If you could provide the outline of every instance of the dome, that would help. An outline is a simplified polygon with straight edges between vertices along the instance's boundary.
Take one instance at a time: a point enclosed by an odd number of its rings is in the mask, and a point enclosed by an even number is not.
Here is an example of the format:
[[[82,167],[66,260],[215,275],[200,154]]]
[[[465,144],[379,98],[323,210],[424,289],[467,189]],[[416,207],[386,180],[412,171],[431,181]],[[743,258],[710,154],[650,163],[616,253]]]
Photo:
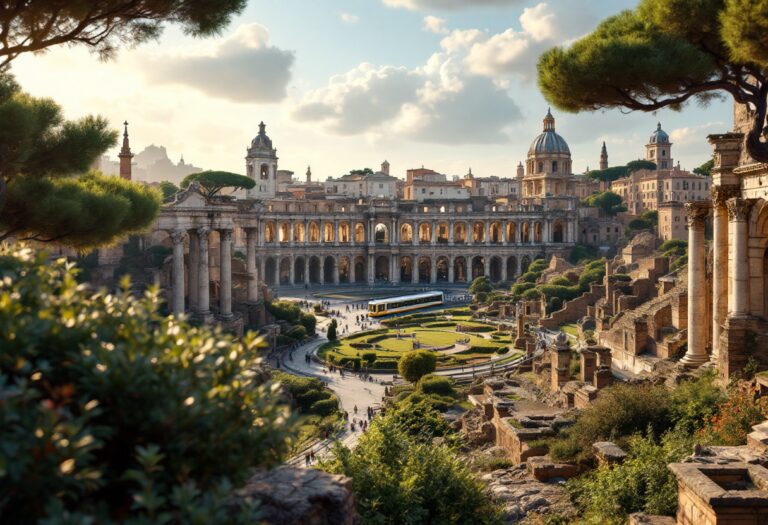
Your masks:
[[[250,150],[264,150],[273,151],[272,140],[266,135],[265,130],[265,125],[262,121],[259,126],[259,132],[257,136],[253,139],[251,143]]]
[[[542,133],[533,140],[528,152],[528,156],[543,154],[565,154],[570,155],[570,150],[564,138],[555,132],[555,120],[549,109],[544,119],[544,128]]]
[[[660,123],[657,123],[657,128],[650,137],[649,144],[669,144],[669,136],[666,132],[661,129]]]

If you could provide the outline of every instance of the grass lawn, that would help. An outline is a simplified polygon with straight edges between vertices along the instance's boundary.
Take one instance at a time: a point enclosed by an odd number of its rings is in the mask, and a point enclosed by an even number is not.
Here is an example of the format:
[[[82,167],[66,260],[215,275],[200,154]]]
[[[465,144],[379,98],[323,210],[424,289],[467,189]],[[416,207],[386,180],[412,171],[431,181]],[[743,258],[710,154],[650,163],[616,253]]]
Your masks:
[[[576,323],[569,323],[563,325],[559,327],[559,329],[571,337],[578,339],[578,329]]]
[[[293,451],[295,453],[301,450],[311,442],[316,439],[322,439],[324,430],[333,428],[340,420],[341,415],[338,413],[329,416],[323,417],[317,415],[303,414],[298,416],[297,427],[298,431],[296,444],[294,444]]]

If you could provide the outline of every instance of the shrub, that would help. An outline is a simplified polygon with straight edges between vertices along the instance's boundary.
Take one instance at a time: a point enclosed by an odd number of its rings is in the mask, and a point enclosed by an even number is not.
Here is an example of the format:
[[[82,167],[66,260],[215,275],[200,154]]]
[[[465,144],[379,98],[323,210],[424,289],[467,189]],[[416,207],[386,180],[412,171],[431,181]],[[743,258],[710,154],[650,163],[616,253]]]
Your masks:
[[[715,415],[711,416],[699,434],[701,438],[714,445],[727,445],[732,446],[744,444],[752,426],[766,419],[768,415],[768,397],[756,398],[748,382],[741,382],[732,386],[728,393],[728,398],[719,403]]]
[[[288,301],[275,301],[269,304],[268,309],[271,315],[273,315],[276,319],[283,320],[291,324],[296,324],[299,320],[302,313],[300,307],[295,303]]]
[[[532,288],[522,293],[521,297],[524,299],[531,300],[540,299],[542,295],[540,291],[534,288]]]
[[[316,318],[314,315],[307,313],[301,313],[300,318],[300,322],[302,326],[306,329],[306,333],[311,336],[316,333]]]
[[[370,349],[374,347],[374,345],[370,343],[364,342],[351,342],[353,343],[349,343],[349,346],[357,350]]]
[[[449,322],[445,321],[447,322],[435,322],[423,324],[424,327],[435,328],[452,328],[456,326],[456,322]]]
[[[376,361],[377,357],[377,356],[376,352],[363,352],[361,356],[362,360],[366,362],[368,366],[370,366]]]
[[[490,282],[489,278],[486,276],[481,276],[474,279],[471,284],[468,290],[470,294],[477,294],[481,292],[487,293],[492,291],[493,287]]]
[[[500,347],[497,345],[471,345],[468,349],[460,353],[474,354],[472,353],[487,354],[492,354],[497,352]]]
[[[554,297],[559,298],[563,301],[569,301],[581,295],[581,291],[579,287],[575,286],[562,286],[550,284],[545,284],[537,286],[537,288],[545,297],[550,298]]]
[[[536,272],[541,273],[548,267],[549,263],[546,259],[540,258],[537,259],[529,266],[528,271],[531,272]]]
[[[314,403],[321,400],[328,399],[332,395],[328,390],[311,389],[295,396],[295,400],[300,411],[303,413],[308,413]]]
[[[361,358],[357,357],[353,357],[343,356],[338,361],[339,366],[346,368],[348,368],[348,364],[352,364],[352,370],[359,371],[361,367]]]
[[[397,370],[398,364],[398,360],[387,360],[377,359],[372,365],[373,370],[393,370],[391,371]]]
[[[314,403],[310,408],[309,413],[318,415],[323,416],[327,416],[332,414],[338,410],[338,401],[335,397],[331,397],[331,398],[319,400]]]
[[[542,273],[538,272],[535,272],[530,270],[523,274],[518,278],[518,283],[535,283]]]
[[[572,249],[568,257],[568,261],[573,264],[578,264],[586,260],[591,260],[597,258],[598,252],[596,247],[581,245],[575,245]]]
[[[400,358],[398,365],[398,371],[401,376],[408,381],[414,383],[418,382],[422,377],[433,372],[436,367],[437,358],[435,354],[431,352],[423,350],[419,350],[407,353]]]
[[[687,241],[681,240],[668,240],[661,244],[659,248],[660,252],[666,252],[672,250],[678,251],[683,254],[687,249]]]
[[[550,280],[549,280],[547,284],[550,285],[565,286],[569,286],[572,284],[571,282],[567,277],[563,276],[559,276],[555,278]]]
[[[226,512],[227,488],[242,483],[255,467],[276,465],[289,450],[291,421],[270,388],[257,385],[258,341],[249,334],[239,341],[218,331],[192,327],[182,320],[158,313],[161,300],[155,289],[133,298],[126,282],[120,295],[112,295],[76,285],[75,272],[64,260],[53,261],[28,249],[0,246],[0,410],[0,494],[0,512],[4,523],[37,523],[68,516],[71,523],[107,523],[116,518],[132,523],[152,522],[148,508],[154,501],[156,516],[171,515],[180,522],[192,522],[198,514],[208,516],[208,523],[240,523],[241,519]]]
[[[307,337],[307,331],[305,327],[301,325],[298,325],[291,328],[290,330],[286,335],[295,341],[300,341]]]
[[[582,273],[579,278],[579,286],[582,291],[588,291],[591,284],[596,284],[601,282],[605,274],[605,270],[603,266],[598,268],[590,269],[586,269]]]
[[[436,394],[442,396],[455,396],[456,392],[453,386],[453,381],[449,378],[432,375],[428,375],[423,377],[419,384],[419,390],[425,394]]]
[[[335,318],[330,323],[327,332],[327,338],[329,341],[333,341],[337,340],[337,326],[338,324]]]
[[[509,351],[509,347],[505,346],[498,348],[496,351],[497,354],[502,355],[507,354]]]
[[[514,295],[520,295],[526,291],[534,288],[536,283],[530,282],[521,282],[512,286],[511,291]]]

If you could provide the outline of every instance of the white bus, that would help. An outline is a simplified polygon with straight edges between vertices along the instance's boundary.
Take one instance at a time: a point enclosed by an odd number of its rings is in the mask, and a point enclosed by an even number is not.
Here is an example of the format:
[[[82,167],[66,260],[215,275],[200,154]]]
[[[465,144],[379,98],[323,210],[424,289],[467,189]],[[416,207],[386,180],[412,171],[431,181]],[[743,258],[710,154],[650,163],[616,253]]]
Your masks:
[[[370,317],[379,317],[391,314],[442,305],[444,302],[444,294],[440,291],[403,296],[369,301],[368,305]]]

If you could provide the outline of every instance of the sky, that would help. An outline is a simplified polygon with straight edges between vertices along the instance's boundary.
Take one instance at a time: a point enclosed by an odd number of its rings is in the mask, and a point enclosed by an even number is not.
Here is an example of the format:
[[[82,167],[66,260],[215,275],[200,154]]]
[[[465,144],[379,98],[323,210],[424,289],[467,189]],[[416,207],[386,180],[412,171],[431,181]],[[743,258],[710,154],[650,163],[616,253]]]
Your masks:
[[[424,166],[449,175],[465,175],[470,168],[476,176],[512,176],[541,129],[548,104],[536,87],[535,66],[539,54],[553,46],[566,45],[591,31],[600,20],[636,5],[632,0],[280,0],[250,0],[247,8],[217,38],[197,39],[183,35],[179,28],[167,27],[159,41],[120,51],[112,61],[102,62],[83,47],[60,47],[43,54],[23,56],[13,63],[12,71],[27,92],[56,99],[69,119],[91,114],[104,115],[117,130],[127,119],[134,154],[150,144],[164,145],[174,161],[180,157],[197,166],[243,173],[246,150],[263,120],[280,157],[279,168],[303,174],[311,164],[313,175],[322,180],[362,167],[378,168],[387,159],[393,175],[404,178],[407,169]],[[644,157],[644,146],[659,120],[672,139],[672,157],[685,169],[693,169],[712,156],[705,136],[732,129],[730,99],[704,108],[689,104],[682,112],[624,113],[620,111],[568,114],[553,109],[557,130],[571,146],[574,173],[598,166],[601,143],[606,142],[611,166]]]

